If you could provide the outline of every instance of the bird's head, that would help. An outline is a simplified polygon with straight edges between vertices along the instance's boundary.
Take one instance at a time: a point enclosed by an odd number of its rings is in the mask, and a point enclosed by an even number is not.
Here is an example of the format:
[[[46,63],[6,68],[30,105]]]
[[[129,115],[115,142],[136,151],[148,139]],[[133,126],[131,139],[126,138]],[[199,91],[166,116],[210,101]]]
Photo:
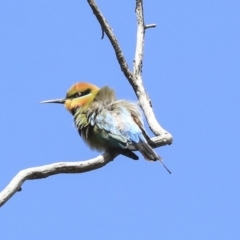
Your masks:
[[[79,107],[84,108],[86,108],[91,104],[99,90],[100,89],[96,86],[88,83],[82,82],[74,84],[69,90],[68,90],[65,98],[60,99],[48,100],[40,102],[42,103],[57,103],[64,104],[67,110],[73,113],[75,109]]]

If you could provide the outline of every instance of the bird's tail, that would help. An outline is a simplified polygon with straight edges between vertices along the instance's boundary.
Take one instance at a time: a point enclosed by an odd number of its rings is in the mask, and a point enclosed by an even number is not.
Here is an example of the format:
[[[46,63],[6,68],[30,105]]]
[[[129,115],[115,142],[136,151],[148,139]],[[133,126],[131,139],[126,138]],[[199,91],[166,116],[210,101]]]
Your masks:
[[[156,161],[159,160],[167,171],[171,174],[171,171],[167,168],[163,162],[161,157],[158,155],[157,154],[151,147],[148,143],[144,142],[140,142],[135,145],[138,150],[139,150],[146,160],[152,161]]]
[[[128,149],[121,149],[120,153],[125,156],[130,158],[134,160],[138,160],[139,158],[137,155]]]
[[[111,150],[118,153],[118,154],[122,154],[123,155],[134,160],[138,160],[139,158],[135,153],[128,149],[112,148],[111,148],[107,150]]]

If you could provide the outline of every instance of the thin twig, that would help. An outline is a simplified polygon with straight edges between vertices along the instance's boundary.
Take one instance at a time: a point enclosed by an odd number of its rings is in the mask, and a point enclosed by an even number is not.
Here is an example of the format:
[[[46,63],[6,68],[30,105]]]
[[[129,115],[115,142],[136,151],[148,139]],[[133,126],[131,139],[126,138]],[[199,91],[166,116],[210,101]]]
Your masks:
[[[104,37],[104,30],[102,26],[101,25],[102,34],[101,39],[105,38]]]
[[[144,25],[145,30],[149,28],[154,28],[158,25],[154,24],[146,24],[148,25]]]

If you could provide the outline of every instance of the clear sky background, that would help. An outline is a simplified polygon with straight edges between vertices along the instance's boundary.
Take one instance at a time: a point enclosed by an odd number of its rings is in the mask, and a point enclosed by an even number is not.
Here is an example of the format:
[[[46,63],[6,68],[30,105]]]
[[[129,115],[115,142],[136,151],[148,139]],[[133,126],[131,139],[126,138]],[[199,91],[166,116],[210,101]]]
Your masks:
[[[145,1],[145,23],[157,23],[157,28],[147,30],[146,35],[143,72],[144,84],[151,98],[157,118],[163,127],[174,136],[173,145],[156,149],[173,173],[170,176],[160,164],[147,162],[141,156],[139,161],[133,161],[120,156],[103,168],[88,173],[72,175],[68,174],[57,175],[44,179],[24,182],[23,191],[14,195],[0,210],[0,240],[85,239],[133,240],[158,239],[175,240],[240,239],[240,171],[239,124],[240,120],[239,105],[240,83],[240,0],[208,0],[158,1]],[[135,94],[123,75],[116,60],[115,55],[107,37],[101,41],[101,29],[86,1],[76,0],[67,1],[47,0],[4,1],[0,0],[0,112],[1,116],[0,135],[0,189],[4,188],[19,171],[26,168],[48,164],[60,161],[76,161],[89,159],[99,155],[87,147],[79,137],[73,123],[72,117],[61,105],[39,105],[40,100],[64,97],[68,88],[74,83],[80,81],[88,81],[101,87],[107,85],[115,89],[119,98],[136,100]],[[109,1],[99,0],[98,4],[114,30],[128,62],[131,67],[134,55],[136,34],[135,1]]]

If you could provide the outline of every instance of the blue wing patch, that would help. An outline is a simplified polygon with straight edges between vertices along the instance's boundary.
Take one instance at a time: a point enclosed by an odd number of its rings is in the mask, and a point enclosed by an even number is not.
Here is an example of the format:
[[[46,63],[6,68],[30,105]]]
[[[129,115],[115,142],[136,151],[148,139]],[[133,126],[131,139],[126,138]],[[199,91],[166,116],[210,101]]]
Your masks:
[[[95,126],[96,131],[96,137],[101,141],[105,143],[110,146],[114,147],[127,148],[128,144],[134,143],[138,143],[141,141],[146,142],[141,130],[137,124],[136,124],[131,115],[126,108],[122,107],[117,107],[119,108],[113,110],[103,109],[100,113],[93,112],[88,118],[89,123],[93,126]]]

